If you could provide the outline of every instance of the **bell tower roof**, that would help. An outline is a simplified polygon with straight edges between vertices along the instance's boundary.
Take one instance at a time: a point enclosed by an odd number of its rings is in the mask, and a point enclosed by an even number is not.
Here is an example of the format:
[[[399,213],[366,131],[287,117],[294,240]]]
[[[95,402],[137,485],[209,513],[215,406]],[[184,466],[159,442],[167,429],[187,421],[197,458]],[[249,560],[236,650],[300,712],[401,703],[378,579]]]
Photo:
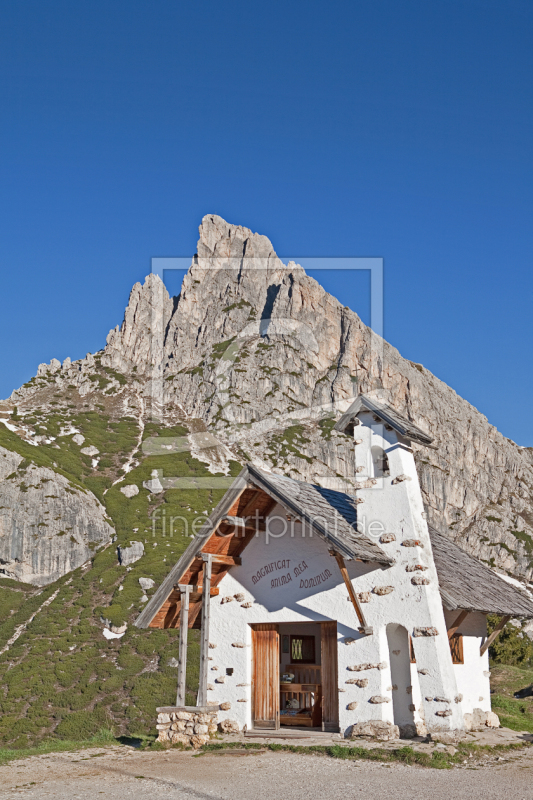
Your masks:
[[[433,438],[412,422],[401,415],[392,407],[378,402],[365,395],[360,395],[356,399],[335,425],[334,430],[345,433],[355,424],[355,420],[362,411],[369,411],[387,426],[395,430],[405,438],[426,446],[431,446]]]

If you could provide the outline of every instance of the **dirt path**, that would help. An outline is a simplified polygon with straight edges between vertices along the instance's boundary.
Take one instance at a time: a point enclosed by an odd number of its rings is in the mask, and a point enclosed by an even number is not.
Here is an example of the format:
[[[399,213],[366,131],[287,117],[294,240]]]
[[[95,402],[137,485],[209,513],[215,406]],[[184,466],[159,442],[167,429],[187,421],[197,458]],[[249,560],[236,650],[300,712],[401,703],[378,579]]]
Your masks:
[[[322,757],[270,752],[224,755],[207,754],[199,756],[190,752],[145,753],[126,748],[106,748],[102,748],[73,753],[59,753],[25,759],[0,768],[0,796],[9,800],[20,797],[56,800],[97,800],[104,797],[133,800],[165,798],[169,800],[257,800],[261,798],[268,800],[332,800],[332,798],[378,800],[389,797],[398,800],[452,800],[482,796],[486,800],[533,800],[533,752],[510,756],[488,766],[471,767],[469,763],[450,771],[358,761],[344,761]]]

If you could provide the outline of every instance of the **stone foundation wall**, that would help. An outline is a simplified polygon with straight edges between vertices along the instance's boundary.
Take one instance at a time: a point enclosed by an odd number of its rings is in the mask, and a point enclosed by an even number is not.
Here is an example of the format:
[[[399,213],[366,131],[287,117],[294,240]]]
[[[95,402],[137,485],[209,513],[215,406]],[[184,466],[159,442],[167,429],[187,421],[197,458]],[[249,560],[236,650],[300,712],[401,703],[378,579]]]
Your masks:
[[[157,741],[165,745],[180,744],[193,747],[197,749],[209,741],[210,736],[217,731],[217,717],[219,705],[202,707],[163,707],[157,708],[158,715],[156,727],[159,735]]]

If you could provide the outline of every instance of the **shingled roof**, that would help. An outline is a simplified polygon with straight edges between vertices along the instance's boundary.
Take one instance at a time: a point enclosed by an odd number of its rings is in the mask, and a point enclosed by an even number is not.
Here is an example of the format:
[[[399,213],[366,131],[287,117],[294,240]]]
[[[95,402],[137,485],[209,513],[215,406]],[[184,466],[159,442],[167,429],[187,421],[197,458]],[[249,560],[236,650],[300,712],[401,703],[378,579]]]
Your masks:
[[[377,544],[357,530],[357,509],[355,498],[342,492],[323,488],[321,486],[298,481],[288,477],[264,471],[250,465],[248,467],[249,479],[269,494],[297,516],[308,523],[337,549],[342,551],[348,557],[390,565],[394,562]]]
[[[335,425],[334,429],[340,432],[345,432],[358,414],[362,411],[370,411],[382,421],[385,425],[389,425],[403,436],[418,443],[426,446],[431,445],[433,438],[413,423],[402,416],[392,407],[380,403],[364,395],[360,395]]]
[[[443,604],[447,610],[461,609],[517,617],[533,617],[533,602],[525,593],[511,585],[475,558],[468,554],[446,536],[429,526],[430,536]]]

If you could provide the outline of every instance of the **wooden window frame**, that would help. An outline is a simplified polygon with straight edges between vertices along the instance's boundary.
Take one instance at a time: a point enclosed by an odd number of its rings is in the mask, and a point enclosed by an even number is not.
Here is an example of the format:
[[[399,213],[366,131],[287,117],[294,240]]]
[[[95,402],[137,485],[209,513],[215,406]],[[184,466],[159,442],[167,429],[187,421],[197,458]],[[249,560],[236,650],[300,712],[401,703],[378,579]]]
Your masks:
[[[452,636],[449,636],[449,642],[450,650],[452,657],[452,664],[464,664],[463,634],[455,632]]]
[[[314,635],[304,634],[290,634],[290,657],[291,663],[300,664],[316,664],[316,638]],[[293,641],[296,640],[305,640],[303,639],[312,640],[312,647],[313,649],[312,658],[299,660],[293,657]],[[302,649],[303,652],[303,646]]]

